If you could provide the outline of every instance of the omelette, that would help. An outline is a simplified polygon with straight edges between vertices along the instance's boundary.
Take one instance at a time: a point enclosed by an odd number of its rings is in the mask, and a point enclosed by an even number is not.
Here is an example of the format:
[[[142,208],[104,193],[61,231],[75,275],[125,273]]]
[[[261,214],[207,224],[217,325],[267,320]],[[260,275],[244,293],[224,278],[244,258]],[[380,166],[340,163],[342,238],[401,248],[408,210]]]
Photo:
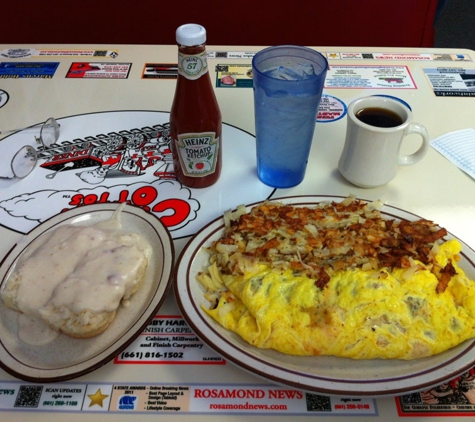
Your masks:
[[[457,239],[445,240],[446,230],[427,220],[408,221],[382,218],[380,202],[368,203],[351,197],[339,203],[319,204],[314,207],[298,207],[275,202],[266,202],[247,211],[242,207],[225,215],[225,228],[223,236],[209,247],[210,266],[196,277],[204,287],[208,305],[203,305],[204,310],[226,329],[230,330],[255,347],[274,350],[291,355],[310,356],[327,355],[359,359],[417,359],[441,353],[475,336],[475,282],[469,279],[459,265],[461,245]]]

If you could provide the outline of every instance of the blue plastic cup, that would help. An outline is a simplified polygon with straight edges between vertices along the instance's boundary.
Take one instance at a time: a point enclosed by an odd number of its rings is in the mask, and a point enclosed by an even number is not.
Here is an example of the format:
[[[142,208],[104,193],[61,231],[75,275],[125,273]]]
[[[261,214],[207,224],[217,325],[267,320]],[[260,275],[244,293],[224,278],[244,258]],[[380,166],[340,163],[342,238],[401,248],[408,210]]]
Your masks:
[[[259,179],[267,185],[277,188],[288,188],[298,185],[304,179],[309,154],[314,132],[317,114],[328,66],[327,60],[321,53],[306,47],[286,45],[267,48],[257,53],[252,60],[257,157],[257,170]]]

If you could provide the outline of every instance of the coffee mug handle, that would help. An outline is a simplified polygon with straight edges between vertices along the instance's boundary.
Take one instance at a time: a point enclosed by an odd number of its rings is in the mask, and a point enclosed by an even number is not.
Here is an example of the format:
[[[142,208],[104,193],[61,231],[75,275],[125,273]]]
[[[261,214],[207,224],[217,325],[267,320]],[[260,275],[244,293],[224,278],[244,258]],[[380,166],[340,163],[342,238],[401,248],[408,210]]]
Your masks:
[[[404,136],[407,136],[411,134],[419,134],[422,138],[422,144],[418,150],[412,154],[408,155],[400,155],[398,163],[400,165],[411,165],[415,164],[421,160],[426,154],[429,148],[429,137],[428,133],[426,129],[422,124],[416,123],[411,123],[406,130]]]

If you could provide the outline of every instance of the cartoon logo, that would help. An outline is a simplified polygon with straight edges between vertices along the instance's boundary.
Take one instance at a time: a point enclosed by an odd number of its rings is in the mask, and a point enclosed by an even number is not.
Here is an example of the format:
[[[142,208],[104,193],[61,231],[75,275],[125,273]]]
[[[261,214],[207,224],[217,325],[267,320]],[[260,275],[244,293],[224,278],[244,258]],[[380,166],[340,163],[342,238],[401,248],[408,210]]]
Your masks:
[[[128,395],[124,395],[119,399],[119,403],[118,408],[121,410],[134,410],[136,405],[137,397],[138,396]]]
[[[36,145],[34,137],[39,135],[41,123],[10,135],[0,140],[0,157],[13,157],[20,146],[29,144],[36,149],[38,158],[35,169],[25,179],[0,180],[0,219],[2,226],[21,233],[27,233],[39,224],[56,214],[77,207],[102,203],[127,203],[141,208],[156,215],[167,227],[174,238],[191,236],[211,220],[242,204],[249,204],[269,198],[275,190],[259,182],[256,173],[255,138],[240,129],[223,124],[223,167],[219,181],[211,187],[203,189],[193,189],[182,185],[176,178],[170,145],[169,114],[151,111],[118,111],[87,114],[56,119],[60,125],[60,134],[56,143],[46,147]],[[0,175],[9,176],[10,166],[4,166],[0,171]]]
[[[139,176],[145,173],[146,169],[158,165],[154,172],[154,176],[161,179],[175,179],[172,156],[170,146],[169,129],[168,124],[132,131],[125,131],[94,137],[89,136],[85,139],[77,139],[72,142],[64,142],[59,145],[54,145],[41,151],[38,157],[45,160],[41,167],[52,172],[45,177],[52,180],[60,171],[76,171],[76,175],[85,183],[93,185],[102,183],[106,177],[133,176]]]
[[[34,50],[30,49],[26,49],[18,48],[17,49],[13,49],[3,50],[1,54],[1,56],[8,58],[13,58],[11,59],[29,57],[33,54]]]

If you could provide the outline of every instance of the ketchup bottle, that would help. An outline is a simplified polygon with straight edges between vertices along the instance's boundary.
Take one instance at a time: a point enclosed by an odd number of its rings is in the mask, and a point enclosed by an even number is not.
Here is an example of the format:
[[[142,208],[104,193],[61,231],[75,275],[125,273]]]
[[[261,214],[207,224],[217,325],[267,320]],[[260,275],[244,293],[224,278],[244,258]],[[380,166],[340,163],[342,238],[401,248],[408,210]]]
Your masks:
[[[205,46],[206,38],[206,29],[196,24],[187,24],[179,27],[176,32],[176,36],[178,47],[178,76],[175,94],[170,115],[170,124],[171,146],[176,176],[181,183],[187,186],[197,188],[207,187],[215,183],[220,175],[222,164],[222,149],[221,144],[222,122],[221,113],[213,89],[208,71],[207,59]]]

